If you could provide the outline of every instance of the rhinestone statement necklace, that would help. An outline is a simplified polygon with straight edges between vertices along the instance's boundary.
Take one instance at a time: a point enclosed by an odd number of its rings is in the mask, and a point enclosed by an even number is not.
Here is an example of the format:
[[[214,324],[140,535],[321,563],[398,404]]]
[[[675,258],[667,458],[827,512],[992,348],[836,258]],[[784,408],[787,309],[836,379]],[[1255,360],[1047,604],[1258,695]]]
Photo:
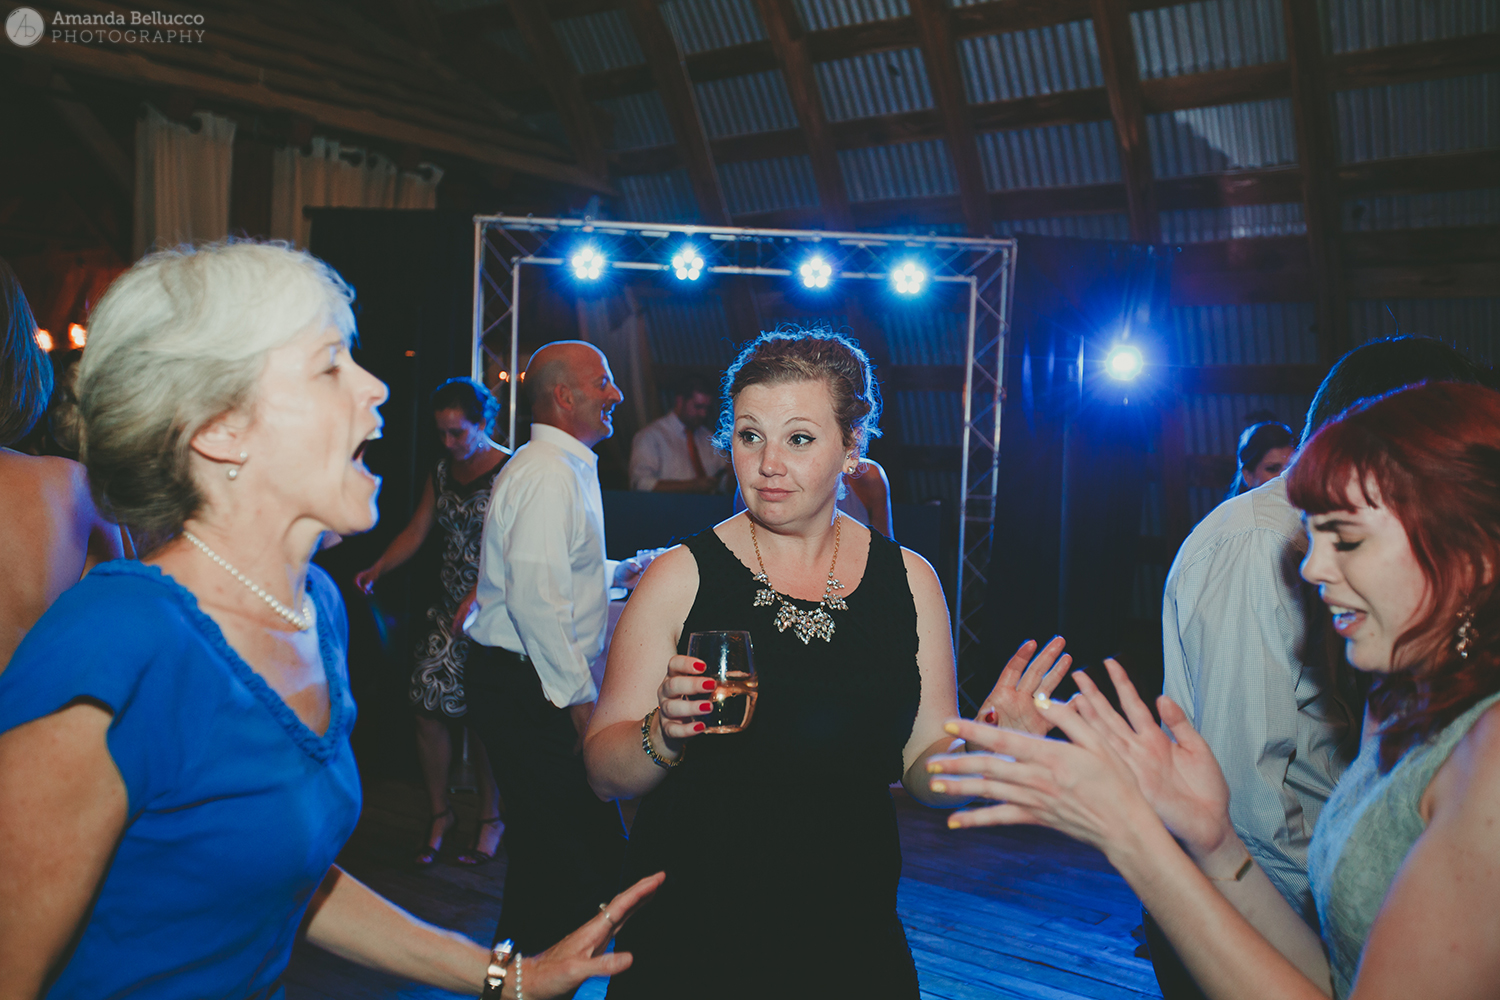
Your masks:
[[[185,530],[181,533],[190,542],[216,563],[268,604],[277,614],[302,632],[312,628],[313,622],[304,594],[301,613],[294,611],[247,577],[211,549],[200,539],[189,531]]]
[[[836,566],[843,516],[838,514],[835,521],[835,546],[823,597],[816,609],[806,610],[793,605],[785,594],[775,590],[770,584],[759,549],[754,519],[750,519],[752,541],[760,570],[754,579],[763,588],[756,592],[753,604],[758,607],[780,602],[774,621],[778,631],[785,632],[789,627],[806,646],[814,636],[830,642],[835,630],[835,622],[825,609],[847,610],[846,601],[834,593],[845,588],[833,575]]]

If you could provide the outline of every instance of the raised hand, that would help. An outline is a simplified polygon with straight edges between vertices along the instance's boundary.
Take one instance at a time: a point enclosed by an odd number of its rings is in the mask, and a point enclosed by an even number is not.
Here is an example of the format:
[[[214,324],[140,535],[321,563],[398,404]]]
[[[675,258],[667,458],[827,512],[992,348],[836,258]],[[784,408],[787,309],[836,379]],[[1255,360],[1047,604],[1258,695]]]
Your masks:
[[[1052,725],[1037,708],[1036,697],[1038,692],[1049,697],[1067,673],[1073,658],[1063,653],[1066,641],[1059,635],[1038,651],[1035,640],[1029,640],[1022,644],[1003,669],[994,687],[979,708],[977,719],[1004,728],[1042,735],[1049,731]]]
[[[356,588],[367,597],[373,593],[374,585],[381,574],[372,566],[357,573],[353,581]]]
[[[1104,664],[1117,690],[1125,718],[1117,714],[1090,678],[1082,670],[1073,675],[1081,694],[1071,702],[1085,720],[1089,721],[1132,772],[1142,793],[1166,826],[1195,857],[1203,857],[1215,849],[1232,831],[1228,816],[1229,789],[1208,745],[1191,725],[1182,709],[1166,695],[1158,699],[1158,711],[1173,735],[1170,739],[1156,724],[1120,663],[1108,658]]]
[[[650,897],[665,879],[664,873],[658,873],[639,881],[606,904],[598,915],[546,951],[534,957],[523,957],[524,995],[541,999],[568,996],[587,979],[598,976],[612,976],[630,967],[633,957],[627,952],[605,953],[605,949],[618,929],[638,906]],[[510,975],[507,990],[515,977]]]
[[[966,739],[970,753],[933,757],[928,765],[934,792],[977,797],[999,803],[954,813],[949,818],[949,827],[1030,824],[1048,826],[1109,853],[1120,839],[1149,825],[1160,826],[1128,766],[1072,703],[1051,702],[1045,713],[1048,721],[1061,729],[1070,741],[1054,740],[968,721],[949,722],[946,731]]]

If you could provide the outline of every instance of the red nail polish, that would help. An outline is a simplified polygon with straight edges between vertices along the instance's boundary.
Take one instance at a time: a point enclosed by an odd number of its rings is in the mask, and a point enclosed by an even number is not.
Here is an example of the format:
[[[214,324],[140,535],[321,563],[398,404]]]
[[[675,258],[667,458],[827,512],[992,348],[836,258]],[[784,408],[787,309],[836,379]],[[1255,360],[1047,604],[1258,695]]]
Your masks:
[[[706,664],[702,662],[695,662],[691,668],[696,672],[703,672],[706,668]]]
[[[693,732],[702,732],[706,728],[704,723],[696,723],[693,727]]]
[[[990,708],[985,712],[984,721],[989,724],[995,724],[997,717],[994,709]]]
[[[712,679],[706,679],[703,683],[703,690],[708,691],[714,690],[716,686],[716,681]]]
[[[702,703],[699,707],[699,711],[703,713],[711,712],[713,707],[711,703]]]

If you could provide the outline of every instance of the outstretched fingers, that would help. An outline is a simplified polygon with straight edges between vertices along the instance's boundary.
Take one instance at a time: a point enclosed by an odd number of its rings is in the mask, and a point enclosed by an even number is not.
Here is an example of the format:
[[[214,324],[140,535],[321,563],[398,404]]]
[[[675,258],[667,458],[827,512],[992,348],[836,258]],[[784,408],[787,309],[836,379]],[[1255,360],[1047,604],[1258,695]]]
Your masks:
[[[1116,712],[1086,672],[1079,669],[1072,675],[1079,689],[1079,696],[1072,701],[1081,715],[1095,727],[1118,753],[1124,753],[1137,734]]]
[[[1168,729],[1179,746],[1195,752],[1211,752],[1206,742],[1193,726],[1186,713],[1175,701],[1166,695],[1161,695],[1156,702],[1163,723]]]
[[[1120,663],[1112,658],[1105,658],[1104,664],[1116,689],[1121,704],[1121,708],[1133,728],[1138,732],[1145,732],[1159,729],[1150,711],[1142,700],[1128,675]]]

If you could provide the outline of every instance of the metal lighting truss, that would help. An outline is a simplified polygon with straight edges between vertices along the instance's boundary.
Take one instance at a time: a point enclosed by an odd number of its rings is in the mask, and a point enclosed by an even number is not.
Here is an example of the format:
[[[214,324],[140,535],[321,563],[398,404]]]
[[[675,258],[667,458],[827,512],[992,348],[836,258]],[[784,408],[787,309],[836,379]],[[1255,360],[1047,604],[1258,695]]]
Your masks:
[[[475,215],[474,246],[472,375],[482,380],[486,354],[505,365],[510,374],[507,445],[515,446],[520,336],[521,267],[564,267],[585,245],[591,245],[608,261],[598,283],[616,282],[637,272],[661,279],[673,271],[672,258],[689,242],[703,259],[705,275],[755,275],[800,281],[799,268],[813,255],[821,256],[831,271],[831,283],[852,280],[888,281],[897,263],[916,260],[932,283],[966,285],[968,303],[960,479],[959,560],[955,599],[954,638],[963,682],[974,671],[967,654],[979,641],[996,510],[1005,350],[1016,249],[1015,240],[745,228],[523,217]],[[508,323],[509,358],[490,344]]]

